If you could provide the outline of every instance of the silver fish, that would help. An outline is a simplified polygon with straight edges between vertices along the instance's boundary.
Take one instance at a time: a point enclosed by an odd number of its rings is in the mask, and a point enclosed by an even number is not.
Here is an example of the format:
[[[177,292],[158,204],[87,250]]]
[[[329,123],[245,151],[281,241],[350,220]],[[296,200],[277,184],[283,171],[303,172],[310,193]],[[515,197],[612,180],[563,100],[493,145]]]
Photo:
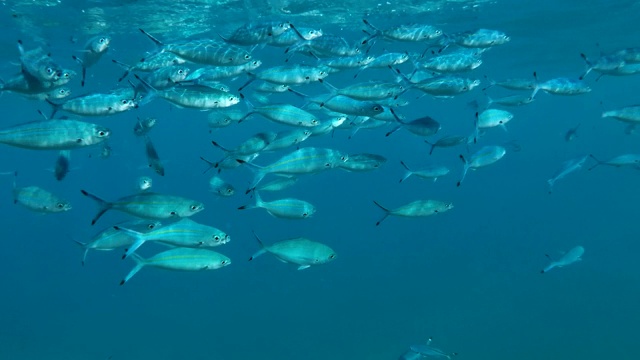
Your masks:
[[[101,143],[109,138],[110,134],[110,130],[104,127],[94,124],[73,120],[46,120],[44,121],[37,121],[13,126],[8,128],[0,129],[0,143],[22,148],[37,150],[67,150],[89,146]]]
[[[178,196],[160,194],[151,192],[145,192],[127,196],[119,199],[113,202],[108,202],[84,190],[80,190],[82,194],[94,200],[99,205],[99,211],[91,221],[93,226],[101,216],[109,210],[117,210],[137,217],[154,220],[189,217],[205,209],[203,204],[197,201]]]
[[[299,265],[298,270],[306,269],[312,266],[329,263],[335,259],[337,255],[334,250],[324,244],[304,238],[297,238],[282,240],[270,245],[264,245],[254,232],[254,235],[260,247],[259,251],[249,258],[250,261],[265,253],[270,253],[283,262]]]
[[[122,285],[129,281],[137,272],[145,266],[155,267],[168,270],[191,271],[214,270],[227,266],[231,264],[231,260],[227,257],[219,253],[205,249],[183,248],[178,247],[173,249],[167,250],[157,254],[147,259],[145,259],[136,254],[131,255],[136,265],[125,277],[119,284]]]
[[[155,171],[158,175],[163,176],[165,175],[165,171],[164,166],[161,161],[157,152],[149,136],[145,135],[144,139],[145,141],[145,151],[147,158],[148,162],[148,166]]]
[[[257,208],[263,208],[271,215],[275,217],[290,219],[306,219],[312,216],[316,212],[316,208],[311,204],[302,200],[291,198],[280,199],[268,202],[262,200],[258,192],[255,191],[255,205],[249,205],[241,206],[237,209],[241,210]]]
[[[52,193],[37,186],[18,187],[16,184],[17,173],[16,171],[13,186],[13,198],[14,204],[19,204],[32,211],[44,213],[57,213],[69,211],[73,208],[69,202],[57,196]]]
[[[390,215],[408,217],[425,217],[448,211],[454,207],[453,204],[436,200],[417,200],[394,209],[389,209],[384,207],[374,200],[374,204],[376,205],[385,212],[384,216],[376,222],[376,227]]]
[[[549,186],[549,193],[552,193],[555,182],[563,178],[567,175],[578,170],[583,167],[584,164],[589,157],[588,155],[583,156],[568,160],[564,162],[561,166],[547,182]]]
[[[542,270],[541,269],[541,273],[545,273],[556,267],[563,267],[574,263],[582,260],[582,256],[585,250],[582,246],[576,246],[570,250],[557,261],[552,260],[551,263]]]
[[[459,187],[464,180],[469,169],[473,170],[490,165],[496,162],[502,158],[506,153],[506,149],[501,146],[484,146],[471,155],[468,161],[463,155],[460,155],[460,158],[464,163],[463,173],[460,181],[458,181],[457,186]]]

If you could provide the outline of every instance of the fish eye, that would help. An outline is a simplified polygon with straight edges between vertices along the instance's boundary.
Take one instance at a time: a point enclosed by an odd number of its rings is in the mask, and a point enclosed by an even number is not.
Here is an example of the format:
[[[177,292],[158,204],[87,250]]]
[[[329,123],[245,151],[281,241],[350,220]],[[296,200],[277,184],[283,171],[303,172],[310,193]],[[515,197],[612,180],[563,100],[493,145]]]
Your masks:
[[[193,211],[194,211],[198,209],[200,207],[196,205],[193,205],[189,208]]]
[[[121,99],[121,103],[124,105],[125,105],[129,102],[128,101],[127,99],[123,99],[122,101]]]
[[[54,72],[52,68],[50,68],[50,67],[46,69],[47,74],[50,74]]]
[[[335,254],[331,254],[329,257],[331,259],[333,259],[337,256]]]
[[[373,109],[375,111],[379,111],[382,109],[378,106],[374,106]]]
[[[252,57],[250,55],[246,54],[244,57],[245,60],[248,60]]]
[[[180,69],[178,70],[178,74],[183,74],[184,72],[184,70]]]
[[[308,80],[311,78],[308,76],[306,76],[305,79]]]
[[[102,137],[102,136],[106,136],[106,132],[102,130],[98,132],[98,135]]]
[[[212,238],[217,242],[220,240],[220,237],[216,235]]]
[[[100,38],[99,41],[99,43],[104,43],[105,42],[105,38]]]
[[[64,208],[64,204],[62,203],[57,203],[56,207],[60,209]]]
[[[307,217],[308,215],[308,213],[303,213],[302,215],[303,217]]]
[[[227,264],[227,260],[222,260],[221,263],[223,265]]]
[[[155,224],[148,224],[147,228],[150,230],[154,229],[155,228]]]
[[[227,193],[232,193],[233,191],[233,189],[227,189]]]

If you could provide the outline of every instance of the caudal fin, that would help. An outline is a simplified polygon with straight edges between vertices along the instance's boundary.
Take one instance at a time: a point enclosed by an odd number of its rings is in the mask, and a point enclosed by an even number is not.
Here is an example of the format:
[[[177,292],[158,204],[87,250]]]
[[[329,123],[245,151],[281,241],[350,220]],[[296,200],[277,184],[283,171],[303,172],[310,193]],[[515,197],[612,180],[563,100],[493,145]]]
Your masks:
[[[143,258],[136,254],[132,254],[131,258],[136,262],[136,266],[127,274],[123,280],[121,280],[120,285],[124,285],[127,282],[139,271],[145,266],[146,262]]]
[[[258,243],[260,248],[260,250],[253,254],[249,259],[250,262],[259,256],[267,252],[267,251],[264,245],[258,236],[252,230],[252,232]]]
[[[80,190],[83,195],[88,197],[96,201],[99,207],[98,213],[96,214],[92,220],[91,225],[94,225],[97,221],[104,213],[112,208],[113,204],[106,201],[84,190]]]
[[[379,220],[376,222],[376,226],[379,226],[381,222],[385,220],[390,214],[391,213],[390,210],[384,207],[374,200],[374,204],[378,206],[380,208],[385,212],[384,216]]]
[[[117,231],[121,231],[135,239],[135,242],[125,250],[125,252],[122,257],[122,260],[130,256],[134,255],[134,253],[140,246],[144,244],[147,239],[146,238],[144,233],[142,233],[128,229],[119,227],[117,226],[112,227]]]

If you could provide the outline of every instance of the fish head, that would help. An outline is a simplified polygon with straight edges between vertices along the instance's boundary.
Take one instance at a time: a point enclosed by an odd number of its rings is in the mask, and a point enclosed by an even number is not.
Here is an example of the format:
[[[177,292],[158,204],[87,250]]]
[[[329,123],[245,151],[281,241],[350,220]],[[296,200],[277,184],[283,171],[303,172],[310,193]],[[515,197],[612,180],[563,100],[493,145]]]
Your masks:
[[[320,28],[319,30],[313,29],[308,29],[303,32],[301,32],[301,34],[305,40],[312,40],[316,38],[321,37],[323,34],[323,32]]]
[[[69,88],[63,87],[65,88],[59,88],[52,91],[48,94],[48,99],[53,99],[55,100],[62,99],[71,95],[71,91]]]
[[[151,188],[152,186],[152,179],[148,177],[144,176],[145,177],[140,177],[138,180],[138,189],[142,191],[145,191]]]
[[[106,35],[101,35],[94,37],[90,42],[89,46],[88,46],[90,50],[91,51],[95,53],[101,53],[105,52],[108,48],[110,44],[111,40],[111,37]]]
[[[226,196],[224,197],[232,196],[235,194],[235,190],[233,186],[229,185],[221,187],[217,191],[220,196]]]
[[[61,86],[68,83],[70,81],[78,74],[73,70],[67,69],[61,69],[53,81],[53,85],[56,86]]]
[[[57,212],[63,212],[68,211],[72,209],[72,207],[70,203],[66,201],[59,201],[55,204],[54,211]]]
[[[92,137],[93,141],[89,141],[89,144],[98,143],[103,141],[109,138],[110,134],[110,130],[108,128],[97,125],[95,125],[92,130]]]
[[[222,245],[227,243],[230,242],[230,236],[227,234],[221,231],[216,229],[211,235],[209,239],[209,243],[206,245],[212,247]]]
[[[302,218],[308,218],[314,215],[316,211],[316,209],[313,205],[309,204],[307,204],[306,206],[305,204],[302,214]]]
[[[204,210],[204,204],[199,202],[194,202],[186,205],[181,211],[175,212],[171,215],[175,215],[181,217],[188,217],[193,215],[203,210]]]

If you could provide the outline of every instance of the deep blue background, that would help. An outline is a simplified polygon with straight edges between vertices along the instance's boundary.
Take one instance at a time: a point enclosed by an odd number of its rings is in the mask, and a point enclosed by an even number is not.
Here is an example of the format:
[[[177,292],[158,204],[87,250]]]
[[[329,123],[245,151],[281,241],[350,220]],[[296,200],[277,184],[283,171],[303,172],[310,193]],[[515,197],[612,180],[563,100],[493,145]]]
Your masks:
[[[638,134],[626,135],[622,123],[600,117],[602,110],[638,104],[639,77],[602,77],[589,74],[587,81],[594,91],[583,96],[563,97],[540,93],[533,104],[512,110],[515,115],[506,132],[495,128],[479,141],[481,146],[516,140],[522,151],[509,153],[495,165],[470,173],[461,188],[455,186],[463,166],[458,157],[461,149],[437,149],[431,157],[423,140],[403,130],[385,138],[388,128],[360,131],[349,141],[347,131],[309,140],[303,145],[329,147],[349,153],[371,152],[389,158],[378,172],[352,173],[336,170],[303,178],[284,193],[263,194],[265,200],[294,196],[315,204],[318,211],[310,220],[290,221],[274,218],[261,210],[237,211],[237,207],[253,201],[242,193],[253,177],[245,167],[221,173],[239,190],[233,198],[218,198],[207,190],[209,177],[199,156],[215,159],[223,154],[209,144],[212,139],[231,148],[258,131],[285,129],[256,116],[242,124],[208,133],[205,112],[178,109],[159,99],[135,111],[111,117],[87,119],[111,127],[113,155],[108,161],[97,158],[99,148],[72,151],[72,173],[61,183],[50,174],[57,153],[30,151],[3,146],[0,150],[0,171],[19,171],[18,185],[39,185],[68,199],[74,207],[69,213],[42,216],[12,204],[12,176],[1,176],[0,269],[0,359],[185,359],[395,359],[409,346],[433,336],[435,345],[466,359],[638,359],[637,330],[640,297],[637,236],[638,170],[604,167],[576,172],[557,182],[553,195],[547,194],[547,180],[566,159],[591,153],[604,159],[621,154],[638,152]],[[483,54],[483,65],[468,76],[484,80],[529,77],[535,70],[543,80],[561,76],[576,77],[584,71],[581,51],[591,57],[640,44],[633,26],[640,8],[635,2],[556,2],[524,1],[458,6],[439,4],[440,10],[413,21],[435,24],[450,32],[479,28],[501,29],[512,37],[511,42]],[[233,241],[218,250],[231,258],[233,265],[213,272],[183,273],[144,269],[122,288],[117,284],[134,263],[120,260],[121,252],[90,252],[83,268],[80,263],[82,251],[70,240],[88,241],[96,232],[129,217],[110,211],[93,227],[89,225],[97,207],[78,190],[85,189],[108,200],[131,194],[138,176],[153,176],[156,191],[202,200],[207,208],[193,219],[228,231]],[[58,63],[79,70],[70,58],[91,34],[78,31],[87,25],[73,22],[76,5],[16,7],[0,3],[1,78],[7,79],[19,71],[15,41],[20,37],[28,48],[47,43]],[[89,73],[86,89],[73,82],[74,96],[114,88],[122,71],[110,59],[133,63],[154,46],[135,30],[150,18],[130,10],[129,17],[112,17],[105,2],[106,32],[112,31],[112,49]],[[258,248],[250,232],[253,228],[266,243],[300,235],[328,244],[339,254],[335,262],[299,272],[267,255],[248,264],[247,259]],[[397,111],[410,118],[428,115],[443,123],[441,135],[470,133],[474,111],[466,103],[486,100],[479,90],[453,99],[415,98],[421,94],[414,90],[404,95],[412,104]],[[374,227],[381,214],[372,199],[392,208],[414,200],[429,198],[453,202],[455,208],[446,214],[420,219],[391,218]],[[2,127],[39,119],[37,108],[49,113],[49,105],[6,93],[0,97]],[[167,168],[164,179],[147,170],[143,142],[133,136],[132,129],[136,117],[156,116],[160,121],[150,135]],[[413,178],[399,185],[403,172],[400,159],[415,169],[430,163],[450,166],[451,174],[433,183]],[[586,248],[583,262],[540,275],[547,254],[556,256],[578,244]],[[361,38],[358,13],[348,30],[329,24],[332,18],[306,17],[295,25],[321,27],[325,33],[339,33],[353,42]],[[267,67],[284,63],[282,49],[264,48],[252,52]],[[422,51],[422,45],[379,42],[371,51]],[[370,18],[371,22],[382,28],[408,21],[406,9],[396,9],[404,15]],[[392,80],[389,70],[363,71],[358,80]],[[338,88],[352,83],[352,72],[331,75],[327,80]],[[289,94],[272,96],[274,101],[303,105],[302,99]],[[563,133],[581,122],[578,139],[566,144]],[[260,156],[254,163],[267,164],[287,152]],[[317,84],[301,87],[305,93],[322,93],[323,87]],[[163,248],[145,245],[139,252],[148,257]],[[165,32],[157,37],[179,39],[180,33]],[[498,88],[488,91],[494,97],[510,94]],[[294,62],[314,63],[312,59],[296,55]],[[242,78],[228,83],[235,89],[246,80]],[[171,18],[156,28],[171,27]],[[17,7],[23,13],[13,19]]]

